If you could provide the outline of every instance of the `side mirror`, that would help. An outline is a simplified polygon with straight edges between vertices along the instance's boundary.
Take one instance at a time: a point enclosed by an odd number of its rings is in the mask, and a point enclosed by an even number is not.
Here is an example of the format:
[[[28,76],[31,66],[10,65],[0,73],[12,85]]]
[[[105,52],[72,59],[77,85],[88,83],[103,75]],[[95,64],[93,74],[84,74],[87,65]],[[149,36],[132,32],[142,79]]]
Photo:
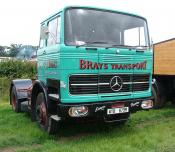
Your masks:
[[[49,30],[47,26],[41,26],[40,33],[40,39],[47,39],[49,35]]]

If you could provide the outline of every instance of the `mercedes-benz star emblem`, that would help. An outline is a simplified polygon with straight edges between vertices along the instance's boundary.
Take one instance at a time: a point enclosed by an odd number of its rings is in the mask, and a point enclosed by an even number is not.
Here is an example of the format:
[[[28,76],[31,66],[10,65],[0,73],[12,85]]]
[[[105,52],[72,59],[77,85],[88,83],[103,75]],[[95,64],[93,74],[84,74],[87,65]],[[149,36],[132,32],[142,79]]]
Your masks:
[[[118,76],[115,76],[111,78],[110,82],[110,86],[113,91],[120,91],[122,88],[123,84],[123,80]]]

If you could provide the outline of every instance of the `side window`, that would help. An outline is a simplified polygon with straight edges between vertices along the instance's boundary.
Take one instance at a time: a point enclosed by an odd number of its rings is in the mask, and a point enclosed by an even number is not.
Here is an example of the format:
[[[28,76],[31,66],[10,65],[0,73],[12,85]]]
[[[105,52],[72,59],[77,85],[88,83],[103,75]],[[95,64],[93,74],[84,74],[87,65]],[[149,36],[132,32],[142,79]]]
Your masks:
[[[47,46],[50,46],[55,44],[60,43],[60,17],[58,17],[54,19],[49,22],[48,25],[49,35],[47,41]]]
[[[145,37],[144,31],[144,27],[137,27],[135,28],[129,29],[124,31],[124,44],[126,45],[130,45],[132,46],[143,45],[144,47],[145,43],[145,39],[144,35]]]
[[[60,30],[61,32],[60,28],[61,30],[61,19],[62,18],[58,17],[58,21],[57,32],[57,43],[60,43],[60,38],[61,34]]]

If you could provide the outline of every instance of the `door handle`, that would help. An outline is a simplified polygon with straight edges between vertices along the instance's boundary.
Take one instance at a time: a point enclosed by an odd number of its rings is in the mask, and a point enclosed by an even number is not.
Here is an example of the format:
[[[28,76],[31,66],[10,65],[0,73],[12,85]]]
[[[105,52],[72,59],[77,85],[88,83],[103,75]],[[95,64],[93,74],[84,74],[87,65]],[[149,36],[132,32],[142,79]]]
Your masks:
[[[144,50],[138,50],[137,48],[136,52],[142,52],[142,53],[146,51]]]
[[[92,50],[97,51],[97,48],[86,48],[86,50]]]

